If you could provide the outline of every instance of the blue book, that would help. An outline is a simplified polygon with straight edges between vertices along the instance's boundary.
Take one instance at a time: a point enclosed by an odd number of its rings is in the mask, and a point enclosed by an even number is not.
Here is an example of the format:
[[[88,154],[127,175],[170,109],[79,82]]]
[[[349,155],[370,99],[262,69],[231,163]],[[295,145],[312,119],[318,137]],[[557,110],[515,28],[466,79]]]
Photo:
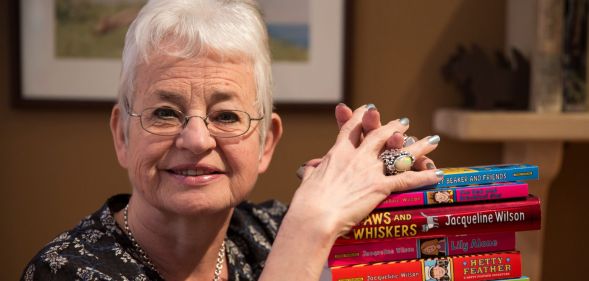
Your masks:
[[[476,184],[485,184],[489,183],[513,181],[536,180],[539,178],[538,171],[538,166],[527,164],[503,164],[499,165],[477,166],[470,167],[448,168],[440,168],[445,173],[442,181],[435,185],[437,187],[443,187],[462,186]]]

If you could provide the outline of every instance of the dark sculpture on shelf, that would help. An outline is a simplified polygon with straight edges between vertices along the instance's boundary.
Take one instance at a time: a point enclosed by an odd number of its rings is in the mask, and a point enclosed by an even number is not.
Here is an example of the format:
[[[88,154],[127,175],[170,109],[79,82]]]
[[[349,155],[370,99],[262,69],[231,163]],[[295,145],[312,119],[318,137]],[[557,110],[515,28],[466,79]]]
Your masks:
[[[530,76],[530,63],[518,50],[512,49],[512,61],[500,51],[496,52],[494,61],[478,46],[474,45],[468,50],[463,46],[459,46],[457,50],[442,68],[442,74],[445,80],[454,83],[463,95],[464,101],[464,108],[479,110],[529,110]]]

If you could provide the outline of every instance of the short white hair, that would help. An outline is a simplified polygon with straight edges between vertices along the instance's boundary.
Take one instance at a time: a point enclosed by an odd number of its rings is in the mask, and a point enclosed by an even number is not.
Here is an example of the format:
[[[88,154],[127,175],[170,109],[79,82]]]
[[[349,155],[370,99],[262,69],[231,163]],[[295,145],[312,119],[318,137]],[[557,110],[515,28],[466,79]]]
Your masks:
[[[122,59],[122,67],[119,88],[119,106],[126,110],[125,105],[133,102],[135,86],[135,76],[138,65],[149,62],[149,57],[155,54],[163,54],[171,56],[186,58],[205,55],[208,50],[222,56],[239,57],[245,56],[252,64],[256,88],[256,100],[254,105],[259,114],[264,115],[264,121],[260,122],[260,143],[264,144],[265,134],[271,124],[272,104],[272,82],[271,63],[266,26],[263,20],[257,3],[253,0],[149,0],[141,10],[131,25],[126,35]],[[128,121],[128,114],[121,114],[126,128]]]

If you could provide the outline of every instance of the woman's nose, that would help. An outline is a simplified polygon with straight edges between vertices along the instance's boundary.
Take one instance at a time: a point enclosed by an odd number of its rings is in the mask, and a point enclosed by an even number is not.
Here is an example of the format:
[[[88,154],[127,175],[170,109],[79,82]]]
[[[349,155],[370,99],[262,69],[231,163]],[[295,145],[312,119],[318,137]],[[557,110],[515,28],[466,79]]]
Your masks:
[[[204,119],[198,116],[194,116],[188,119],[185,126],[179,135],[176,141],[176,146],[181,149],[186,149],[191,151],[196,154],[200,154],[201,153],[209,150],[215,148],[216,144],[215,138],[211,135],[208,129]]]

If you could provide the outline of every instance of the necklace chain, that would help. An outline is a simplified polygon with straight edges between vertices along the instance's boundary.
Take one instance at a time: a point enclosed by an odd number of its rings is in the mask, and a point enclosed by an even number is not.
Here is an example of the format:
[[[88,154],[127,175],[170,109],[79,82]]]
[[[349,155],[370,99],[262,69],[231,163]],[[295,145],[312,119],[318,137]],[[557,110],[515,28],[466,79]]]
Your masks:
[[[123,213],[124,217],[124,227],[126,232],[134,247],[140,254],[142,259],[152,271],[156,272],[158,275],[162,276],[143,249],[138,243],[134,237],[130,229],[128,222],[128,209],[129,205],[127,205],[124,209]],[[224,264],[225,250],[225,242],[224,240],[219,251],[215,267],[213,281],[219,281],[222,270]]]

